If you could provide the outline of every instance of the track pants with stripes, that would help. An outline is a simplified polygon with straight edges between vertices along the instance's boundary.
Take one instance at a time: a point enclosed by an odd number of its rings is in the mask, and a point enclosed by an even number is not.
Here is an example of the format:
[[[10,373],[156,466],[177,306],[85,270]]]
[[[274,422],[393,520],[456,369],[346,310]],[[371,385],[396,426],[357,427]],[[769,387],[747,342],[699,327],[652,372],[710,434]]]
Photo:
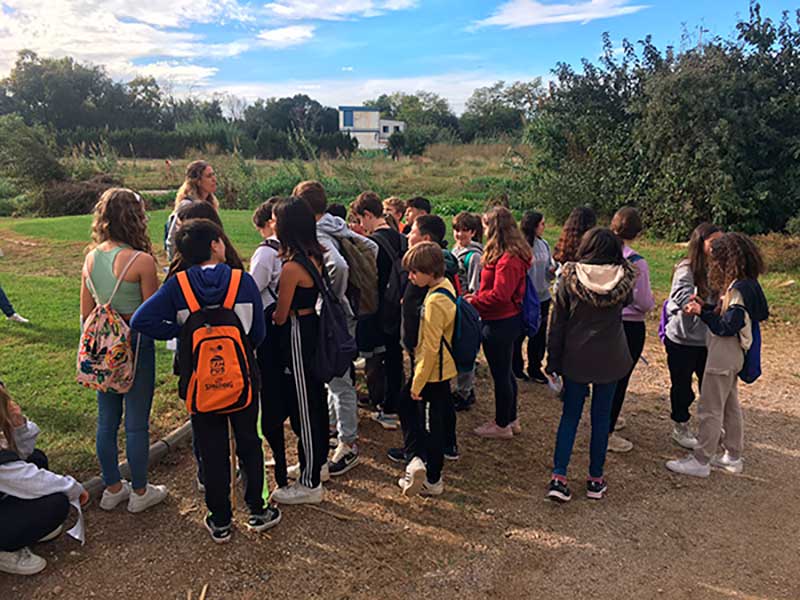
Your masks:
[[[291,427],[298,437],[298,454],[301,470],[299,482],[308,487],[315,488],[320,484],[320,472],[327,459],[329,450],[328,441],[328,412],[327,397],[324,384],[313,377],[309,368],[313,359],[318,336],[319,317],[315,314],[304,316],[291,316],[291,363],[289,367],[294,384],[292,391],[294,396],[289,403]]]

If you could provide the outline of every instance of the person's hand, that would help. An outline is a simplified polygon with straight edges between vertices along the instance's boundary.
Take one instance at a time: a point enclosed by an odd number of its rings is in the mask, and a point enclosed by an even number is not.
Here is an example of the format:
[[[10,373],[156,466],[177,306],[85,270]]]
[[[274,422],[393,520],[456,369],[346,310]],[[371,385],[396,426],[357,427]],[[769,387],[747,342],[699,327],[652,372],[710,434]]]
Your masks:
[[[79,497],[79,500],[81,507],[85,507],[89,502],[90,500],[90,496],[88,491],[84,489],[81,493]]]
[[[13,400],[9,402],[9,414],[12,425],[16,428],[24,425],[26,420],[22,413],[20,406]]]
[[[693,297],[688,304],[684,307],[684,311],[687,315],[696,316],[700,316],[702,309],[702,305],[695,296]]]
[[[416,401],[421,401],[422,399],[421,395],[415,394],[413,392],[410,394],[412,399]]]
[[[464,300],[471,303],[473,300],[475,296],[475,294],[473,293],[468,293],[463,296]]]

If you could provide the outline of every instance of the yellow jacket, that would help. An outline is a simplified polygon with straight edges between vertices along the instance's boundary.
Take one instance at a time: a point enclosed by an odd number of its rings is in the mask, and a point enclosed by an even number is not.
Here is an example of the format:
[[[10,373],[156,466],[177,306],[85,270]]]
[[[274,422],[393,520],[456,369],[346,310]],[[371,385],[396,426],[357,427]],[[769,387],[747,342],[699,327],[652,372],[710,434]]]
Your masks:
[[[441,283],[429,289],[424,301],[420,323],[419,341],[415,351],[415,370],[410,393],[419,396],[426,383],[446,381],[456,376],[457,372],[453,358],[442,342],[443,337],[450,344],[453,336],[456,314],[456,306],[451,299],[440,293],[434,293],[435,289],[444,288],[455,296],[455,291],[451,283],[445,278]]]

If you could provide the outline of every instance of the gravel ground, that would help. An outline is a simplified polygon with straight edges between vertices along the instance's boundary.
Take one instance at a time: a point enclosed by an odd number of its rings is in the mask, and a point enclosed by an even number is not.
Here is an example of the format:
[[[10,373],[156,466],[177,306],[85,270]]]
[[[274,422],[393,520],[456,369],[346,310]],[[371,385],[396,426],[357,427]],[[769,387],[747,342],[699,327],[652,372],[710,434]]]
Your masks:
[[[571,471],[575,498],[569,505],[558,506],[542,501],[561,407],[544,387],[522,383],[519,408],[525,432],[511,441],[482,441],[469,432],[493,413],[486,369],[480,372],[478,406],[458,416],[462,460],[445,464],[446,494],[439,499],[404,499],[395,484],[402,470],[384,458],[385,449],[399,442],[399,432],[386,432],[366,418],[361,420],[362,465],[326,486],[326,501],[318,507],[286,507],[282,524],[267,534],[252,534],[244,528],[245,515],[239,512],[233,541],[226,546],[215,546],[202,528],[203,502],[195,491],[192,458],[188,449],[177,450],[154,470],[152,481],[170,486],[170,498],[162,505],[137,517],[122,510],[106,514],[93,505],[87,512],[88,540],[84,547],[65,537],[35,549],[50,561],[46,572],[28,579],[0,575],[0,598],[188,598],[198,598],[207,583],[207,599],[257,599],[291,593],[300,598],[531,598],[554,593],[563,598],[664,598],[773,600],[800,598],[798,541],[800,537],[800,408],[794,398],[800,378],[797,328],[782,325],[765,329],[765,377],[742,392],[746,424],[746,471],[741,477],[714,473],[709,480],[686,479],[666,472],[664,462],[683,453],[669,439],[668,379],[663,350],[652,335],[644,354],[651,364],[638,367],[624,411],[628,425],[621,433],[636,444],[630,455],[610,455],[606,469],[611,489],[605,501],[591,502],[580,493],[588,459],[588,418],[581,424]]]

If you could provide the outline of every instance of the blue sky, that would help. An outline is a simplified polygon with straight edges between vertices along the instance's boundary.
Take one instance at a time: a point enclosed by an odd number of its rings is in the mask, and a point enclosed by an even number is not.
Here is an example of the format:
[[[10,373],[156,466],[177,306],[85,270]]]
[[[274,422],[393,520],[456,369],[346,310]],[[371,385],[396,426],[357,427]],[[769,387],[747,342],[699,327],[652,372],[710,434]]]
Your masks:
[[[737,16],[747,16],[749,0],[336,0],[276,0],[256,2],[241,0],[129,0],[87,1],[0,0],[0,77],[7,73],[19,48],[30,48],[45,56],[71,55],[85,62],[104,65],[112,76],[125,81],[138,74],[155,75],[171,92],[199,94],[228,93],[250,100],[303,92],[329,105],[359,103],[382,92],[430,90],[445,96],[458,113],[473,89],[502,79],[510,81],[548,75],[558,60],[578,65],[581,58],[596,59],[601,51],[601,34],[608,30],[617,46],[624,37],[635,41],[651,33],[658,46],[678,45],[684,30],[696,41],[701,27],[711,31],[703,35],[732,35]],[[800,9],[800,1],[762,0],[763,13],[777,19],[783,10]]]

